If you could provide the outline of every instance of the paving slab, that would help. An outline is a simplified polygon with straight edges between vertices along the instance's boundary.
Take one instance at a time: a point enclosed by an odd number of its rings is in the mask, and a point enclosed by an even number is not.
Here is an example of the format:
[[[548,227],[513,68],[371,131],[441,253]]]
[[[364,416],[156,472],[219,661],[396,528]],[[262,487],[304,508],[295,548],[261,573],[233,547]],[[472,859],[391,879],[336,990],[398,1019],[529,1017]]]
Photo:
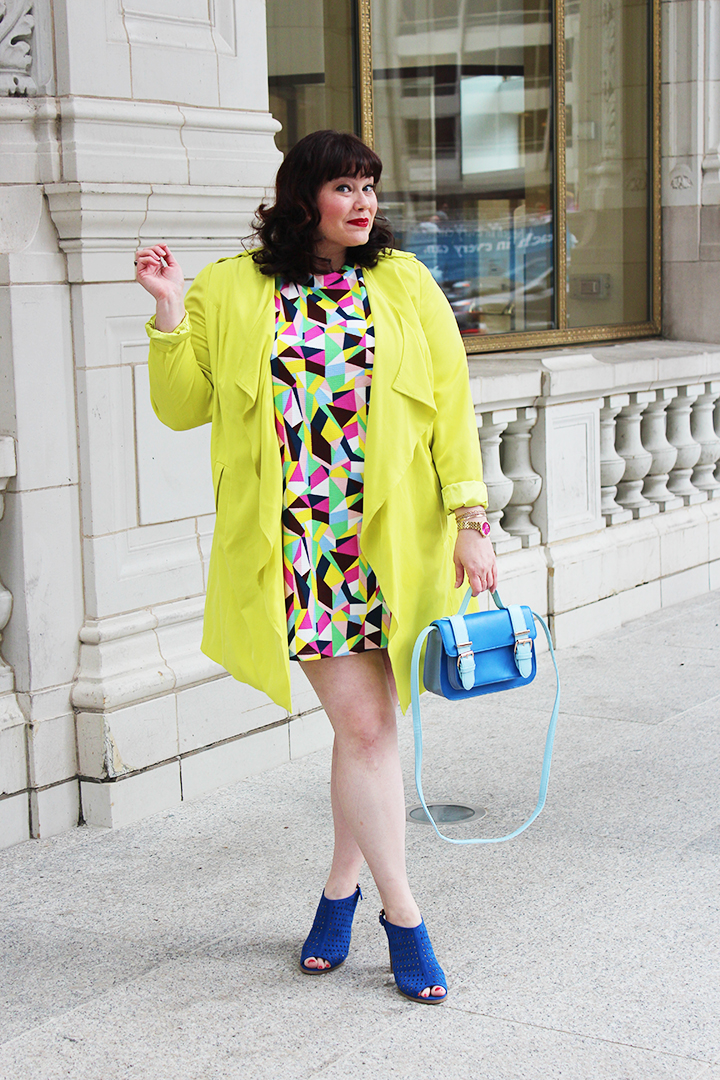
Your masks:
[[[720,761],[720,594],[716,593],[665,610],[558,654],[564,688],[548,802],[537,823],[511,843],[476,847],[441,844],[427,824],[408,825],[408,860],[411,879],[451,988],[446,1004],[418,1007],[398,994],[389,971],[385,938],[377,920],[380,899],[366,872],[348,962],[329,976],[309,978],[298,967],[299,949],[314,913],[330,854],[329,752],[325,750],[115,832],[85,828],[0,852],[0,1004],[0,1080],[166,1080],[417,1077],[439,1071],[453,1080],[720,1080],[720,806],[716,792]],[[446,827],[454,837],[499,834],[516,826],[534,807],[553,689],[549,659],[541,655],[539,679],[527,689],[455,705],[424,695],[425,789],[430,799],[486,807],[485,819]],[[412,780],[412,727],[406,717],[399,724],[408,807],[418,804]]]

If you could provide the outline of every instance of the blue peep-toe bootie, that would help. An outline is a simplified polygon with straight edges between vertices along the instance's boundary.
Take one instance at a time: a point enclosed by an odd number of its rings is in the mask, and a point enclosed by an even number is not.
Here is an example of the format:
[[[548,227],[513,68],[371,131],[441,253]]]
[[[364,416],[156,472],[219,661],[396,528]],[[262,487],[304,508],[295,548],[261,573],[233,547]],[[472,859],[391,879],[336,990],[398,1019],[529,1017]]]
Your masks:
[[[387,934],[390,954],[391,971],[394,975],[397,988],[403,995],[414,1001],[422,1003],[437,1004],[447,999],[447,985],[444,972],[437,961],[423,920],[418,926],[409,928],[398,926],[386,921],[384,909],[380,914],[380,922]],[[426,987],[442,986],[446,991],[442,997],[421,997],[421,993]]]
[[[328,973],[342,964],[348,955],[351,937],[352,923],[357,902],[363,897],[359,885],[351,896],[335,900],[329,900],[322,894],[311,930],[305,942],[301,953],[300,964],[302,971],[308,974],[317,975]],[[327,968],[315,969],[306,967],[304,961],[311,957],[320,958],[329,962],[331,966]]]

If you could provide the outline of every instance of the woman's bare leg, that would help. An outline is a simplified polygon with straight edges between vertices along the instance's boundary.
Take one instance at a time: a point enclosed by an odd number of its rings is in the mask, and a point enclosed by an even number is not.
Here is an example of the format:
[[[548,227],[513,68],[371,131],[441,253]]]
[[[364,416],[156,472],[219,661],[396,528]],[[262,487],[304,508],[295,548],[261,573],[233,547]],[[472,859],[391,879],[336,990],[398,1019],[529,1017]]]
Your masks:
[[[364,862],[364,857],[344,816],[338,790],[338,758],[337,739],[333,746],[331,781],[331,799],[334,829],[334,839],[333,860],[324,892],[328,899],[339,899],[350,895],[355,890],[361,868]]]
[[[332,795],[335,832],[334,858],[325,891],[329,900],[347,896],[354,891],[363,857],[367,862],[379,891],[388,921],[400,926],[417,926],[422,918],[407,881],[405,857],[405,803],[397,740],[395,687],[386,653],[377,650],[346,657],[307,662],[302,666],[329,718],[335,732],[333,756]],[[444,996],[443,988],[432,988],[433,996]],[[322,958],[314,958],[318,967],[323,963]]]
[[[333,861],[324,892],[328,899],[339,899],[348,896],[354,891],[361,868],[365,860],[352,831],[345,818],[338,793],[337,764],[338,758],[336,739],[333,748],[331,778],[331,799],[334,827],[334,842]],[[398,699],[394,676],[387,650],[381,650],[393,708],[397,709]]]

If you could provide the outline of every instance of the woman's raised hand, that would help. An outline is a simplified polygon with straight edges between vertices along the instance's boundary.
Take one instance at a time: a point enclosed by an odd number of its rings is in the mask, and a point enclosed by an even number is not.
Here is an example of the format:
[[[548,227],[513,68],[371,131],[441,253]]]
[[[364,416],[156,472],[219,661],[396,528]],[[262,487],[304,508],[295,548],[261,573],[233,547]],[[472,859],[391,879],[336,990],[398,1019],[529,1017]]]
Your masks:
[[[165,243],[160,243],[149,247],[138,250],[135,257],[136,267],[136,280],[155,298],[157,307],[155,325],[158,330],[169,333],[176,328],[184,317],[184,277],[182,269]]]

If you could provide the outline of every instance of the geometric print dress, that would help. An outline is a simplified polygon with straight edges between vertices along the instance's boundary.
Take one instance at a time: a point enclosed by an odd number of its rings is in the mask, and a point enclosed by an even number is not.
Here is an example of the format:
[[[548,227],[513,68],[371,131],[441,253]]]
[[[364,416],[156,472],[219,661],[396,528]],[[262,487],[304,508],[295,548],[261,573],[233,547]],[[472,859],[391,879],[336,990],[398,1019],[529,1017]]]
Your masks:
[[[284,585],[290,658],[303,661],[326,657],[336,657],[387,646],[390,618],[373,572],[360,551],[359,540],[363,509],[364,456],[374,352],[374,328],[361,269],[346,266],[339,272],[313,275],[304,285],[275,280],[275,339],[271,360],[276,426],[283,468],[283,509],[282,514]]]

